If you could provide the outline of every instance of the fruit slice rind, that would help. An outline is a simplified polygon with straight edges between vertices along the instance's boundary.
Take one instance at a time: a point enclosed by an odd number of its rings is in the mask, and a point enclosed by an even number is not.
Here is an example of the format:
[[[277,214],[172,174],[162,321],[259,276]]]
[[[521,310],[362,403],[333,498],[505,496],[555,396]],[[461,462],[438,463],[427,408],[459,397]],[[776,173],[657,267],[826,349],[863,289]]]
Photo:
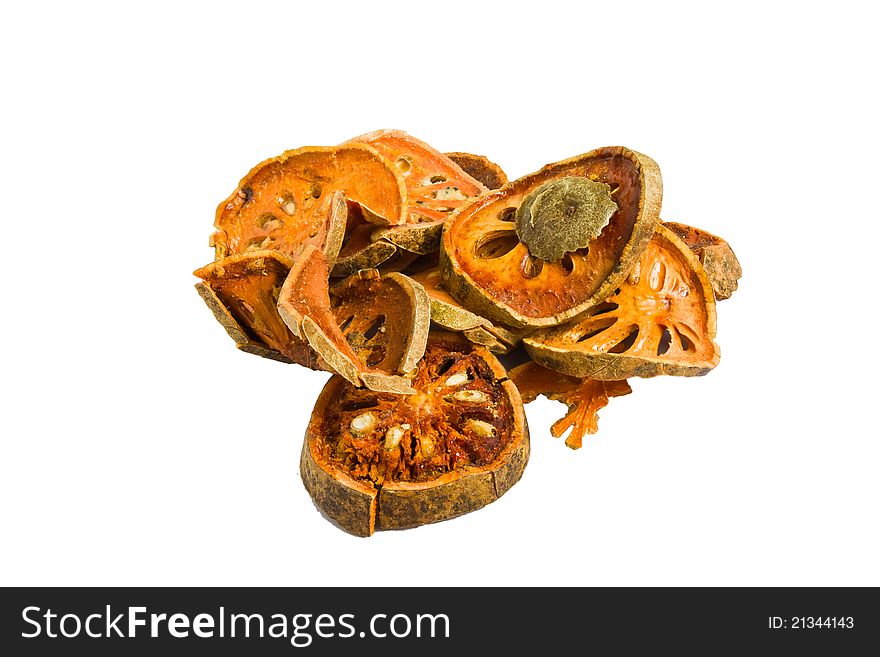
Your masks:
[[[295,261],[283,254],[270,250],[250,252],[228,256],[198,269],[193,274],[204,280],[194,287],[240,350],[281,362],[297,363],[312,369],[324,369],[320,358],[284,324],[273,302],[275,292],[270,288],[260,291],[260,286],[272,285],[274,280],[279,286]],[[249,308],[248,317],[238,317],[229,304]],[[248,321],[255,325],[249,328]]]
[[[623,147],[605,147],[548,166],[475,200],[457,213],[452,222],[445,226],[441,241],[440,262],[444,285],[463,306],[491,320],[516,328],[540,328],[558,325],[576,318],[606,298],[628,274],[631,267],[649,241],[658,222],[662,193],[662,184],[659,168],[651,158]],[[603,274],[596,274],[590,265],[583,269],[575,263],[574,276],[564,273],[564,263],[543,263],[544,277],[540,272],[531,279],[513,273],[528,252],[521,243],[496,259],[499,264],[493,266],[482,264],[469,240],[480,231],[513,231],[513,223],[493,218],[516,209],[517,201],[549,180],[575,175],[588,176],[593,169],[610,171],[613,164],[616,168],[613,173],[628,185],[628,194],[637,196],[637,202],[619,210],[590,248],[597,256],[569,254],[572,259],[583,258],[586,266],[592,257],[603,257]],[[561,289],[547,288],[546,275],[562,280]],[[507,288],[500,283],[504,271],[510,272],[511,282]],[[622,230],[622,245],[613,235]],[[526,313],[523,304],[529,304],[531,309]],[[610,248],[607,257],[601,255]]]
[[[705,271],[714,291],[716,300],[726,300],[738,289],[738,282],[742,275],[742,268],[733,250],[725,240],[704,230],[676,222],[664,222],[664,226],[674,232],[697,256]]]
[[[217,209],[214,226],[217,230],[212,237],[217,257],[243,252],[255,248],[271,248],[289,255],[294,253],[304,244],[311,244],[325,250],[329,262],[333,262],[340,243],[338,213],[338,192],[367,209],[362,215],[368,220],[385,225],[401,224],[407,216],[407,194],[403,180],[391,163],[372,147],[364,144],[350,144],[338,147],[306,147],[289,151],[259,163],[241,180],[238,187]]]
[[[326,261],[314,246],[305,246],[294,261],[278,296],[278,313],[291,332],[301,335],[330,368],[338,373],[355,386],[366,386],[371,389],[409,394],[413,391],[407,379],[395,374],[405,374],[414,368],[424,352],[430,321],[430,305],[427,295],[421,285],[398,273],[382,275],[375,269],[362,270],[334,286],[331,299]],[[359,332],[359,348],[352,341],[353,334],[347,334],[342,326],[346,319],[338,317],[340,313],[352,315],[347,323],[353,329],[365,320],[368,325],[380,318],[381,322],[369,337]],[[379,308],[377,315],[361,308],[364,303],[370,305],[378,293],[384,294],[394,301],[389,309]],[[379,317],[382,310],[395,312],[390,325],[391,333],[386,334],[385,316]],[[377,362],[364,361],[364,353],[375,353],[376,347],[380,350]],[[381,330],[384,342],[376,345],[371,342]],[[355,294],[359,290],[372,294]],[[351,302],[356,305],[349,310]],[[367,352],[357,350],[369,348]]]
[[[485,156],[472,154],[465,152],[448,152],[444,154],[467,173],[491,190],[500,188],[508,182],[507,176],[500,166]]]
[[[356,536],[368,536],[378,529],[401,529],[452,518],[477,509],[498,499],[521,477],[529,456],[528,428],[517,388],[506,377],[503,367],[491,355],[477,347],[460,347],[468,353],[474,353],[487,365],[496,390],[500,391],[499,403],[505,404],[509,411],[504,422],[506,442],[486,466],[466,464],[423,480],[412,481],[388,479],[380,482],[354,477],[339,461],[325,455],[321,448],[323,441],[335,430],[328,425],[327,409],[339,405],[340,395],[348,384],[339,376],[332,377],[320,394],[307,430],[300,461],[300,473],[306,488],[319,509],[342,528]],[[422,381],[416,395],[444,395],[443,374]],[[432,334],[435,340],[448,345],[467,345],[462,339],[450,334]],[[394,411],[391,422],[401,421],[404,416]]]
[[[370,238],[375,241],[381,239],[387,241],[404,250],[421,255],[428,254],[438,250],[445,220],[441,220],[377,229]]]
[[[535,361],[546,367],[572,376],[608,380],[664,375],[702,376],[716,366],[721,354],[714,340],[716,329],[715,301],[710,282],[693,252],[669,229],[658,225],[656,235],[631,274],[605,305],[597,307],[597,314],[566,325],[537,332],[523,339],[526,349]],[[665,351],[660,347],[665,331],[669,333]],[[624,338],[635,335],[634,341],[627,345]],[[618,353],[609,353],[609,347],[620,348]]]

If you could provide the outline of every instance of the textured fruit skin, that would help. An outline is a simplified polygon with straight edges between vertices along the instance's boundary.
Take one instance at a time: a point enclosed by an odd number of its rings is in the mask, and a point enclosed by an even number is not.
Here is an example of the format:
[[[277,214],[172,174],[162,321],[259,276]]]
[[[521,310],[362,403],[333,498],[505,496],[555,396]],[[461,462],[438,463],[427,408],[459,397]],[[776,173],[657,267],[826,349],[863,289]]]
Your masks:
[[[483,184],[489,189],[498,189],[507,183],[508,179],[506,174],[500,166],[486,157],[465,152],[450,152],[445,154],[449,158],[471,176]]]
[[[402,529],[449,519],[478,509],[494,501],[510,489],[521,477],[529,458],[529,434],[520,396],[514,384],[507,380],[503,366],[487,352],[482,351],[511,406],[511,440],[492,463],[484,467],[467,466],[426,481],[414,482],[389,482],[376,486],[354,478],[336,464],[323,457],[316,447],[324,430],[325,411],[336,400],[342,386],[348,385],[341,377],[335,376],[326,384],[317,401],[307,429],[300,462],[300,473],[305,486],[316,505],[343,529],[357,536],[368,536],[378,529]],[[452,334],[432,334],[432,340],[463,341]]]
[[[465,308],[493,321],[516,328],[538,328],[554,326],[576,318],[606,298],[626,276],[648,242],[659,220],[662,186],[659,168],[649,157],[623,147],[606,147],[547,166],[475,201],[458,212],[446,226],[441,240],[440,263],[444,286]],[[564,262],[546,263],[538,275],[527,279],[520,271],[520,258],[524,266],[528,251],[521,243],[496,260],[481,260],[477,254],[477,246],[491,234],[503,234],[514,226],[504,227],[503,213],[519,207],[526,195],[550,180],[571,176],[595,176],[603,182],[604,171],[626,187],[615,199],[621,208],[591,246],[588,254],[571,254],[574,264],[572,272],[565,273]]]
[[[692,376],[703,376],[716,366],[720,359],[720,351],[714,341],[716,330],[716,313],[714,296],[710,282],[693,252],[671,230],[658,225],[655,240],[682,262],[691,288],[686,296],[693,300],[696,294],[701,306],[703,315],[699,320],[704,324],[698,353],[691,358],[681,357],[674,360],[659,354],[604,353],[588,350],[578,331],[581,322],[576,321],[566,325],[536,332],[523,339],[528,354],[538,363],[550,369],[575,377],[587,377],[600,380],[619,380],[635,377],[647,378],[661,375]],[[636,303],[646,303],[651,300],[641,300],[636,296]],[[628,281],[620,285],[625,294]],[[646,271],[641,274],[646,277],[651,273]],[[607,316],[614,317],[614,310]]]
[[[193,274],[204,280],[194,287],[240,350],[284,363],[296,363],[312,369],[325,369],[326,365],[301,337],[298,333],[290,331],[281,318],[276,308],[277,292],[294,262],[291,258],[274,251],[256,251],[227,257],[196,270]]]
[[[383,276],[375,269],[365,269],[336,284],[331,295],[328,283],[328,267],[322,253],[314,247],[305,246],[293,262],[278,296],[277,305],[278,315],[292,333],[304,339],[330,369],[341,375],[355,386],[365,386],[371,389],[408,394],[412,392],[409,382],[401,376],[413,369],[424,352],[430,323],[430,303],[422,286],[402,274],[390,273]],[[381,341],[382,356],[374,363],[368,358],[376,350],[364,340],[363,333],[380,314],[386,316],[380,331],[370,337]],[[342,323],[349,325],[343,331]]]
[[[411,253],[426,254],[438,250],[443,226],[453,212],[488,191],[484,185],[461,168],[452,160],[429,145],[402,131],[385,129],[365,134],[351,140],[345,144],[365,144],[375,149],[392,163],[402,178],[408,194],[408,214],[402,224],[375,231],[372,235],[372,239],[386,242]]]
[[[716,300],[726,300],[738,289],[738,282],[742,275],[742,268],[733,250],[725,240],[701,229],[674,222],[664,222],[664,226],[672,231],[683,240],[699,259],[712,285]]]
[[[348,199],[360,206],[366,219],[380,225],[395,225],[405,221],[407,210],[407,195],[404,183],[391,163],[374,149],[364,144],[351,144],[344,147],[307,147],[289,151],[258,164],[240,182],[238,187],[217,209],[215,220],[216,232],[211,236],[217,258],[248,251],[258,244],[260,249],[272,249],[288,255],[294,254],[303,244],[311,244],[325,251],[329,261],[334,261],[342,240],[339,222],[327,226],[327,218],[340,198]],[[290,198],[290,215],[284,209],[283,198]]]

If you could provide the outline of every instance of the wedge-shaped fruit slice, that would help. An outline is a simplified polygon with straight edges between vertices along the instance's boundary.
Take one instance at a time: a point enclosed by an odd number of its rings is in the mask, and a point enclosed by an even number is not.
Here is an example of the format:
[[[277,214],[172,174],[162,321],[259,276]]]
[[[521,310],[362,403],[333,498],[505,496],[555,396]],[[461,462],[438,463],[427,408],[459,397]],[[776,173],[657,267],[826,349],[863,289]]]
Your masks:
[[[475,179],[479,181],[489,189],[497,189],[505,185],[508,181],[506,174],[498,164],[481,155],[476,155],[465,152],[452,152],[445,155],[449,158]]]
[[[304,484],[318,507],[344,529],[359,536],[368,536],[376,529],[401,529],[452,518],[485,506],[505,493],[521,476],[529,456],[528,430],[519,395],[499,362],[489,353],[454,334],[433,334],[413,380],[416,393],[409,396],[389,395],[353,387],[341,377],[333,377],[323,389],[313,412],[302,451],[300,471]]]
[[[375,269],[363,270],[328,290],[328,269],[322,253],[308,245],[296,259],[279,295],[278,310],[283,320],[293,333],[304,338],[332,369],[357,386],[364,385],[371,389],[406,394],[412,393],[410,381],[401,375],[410,372],[424,352],[430,321],[430,312],[428,298],[421,286],[401,274],[393,273],[383,276]]]
[[[598,411],[607,405],[611,397],[630,394],[632,390],[626,381],[603,381],[594,379],[573,377],[550,370],[534,362],[528,362],[509,371],[510,380],[517,386],[524,404],[531,402],[539,395],[544,395],[550,399],[561,401],[568,406],[567,414],[551,426],[551,434],[558,438],[568,433],[565,444],[572,449],[578,449],[582,446],[583,438],[588,434],[595,434],[598,430]]]
[[[251,250],[273,249],[291,256],[303,245],[310,244],[324,251],[328,262],[334,262],[343,237],[346,207],[340,199],[348,199],[358,204],[369,221],[381,225],[394,225],[406,220],[406,190],[402,178],[387,159],[367,145],[353,144],[342,147],[308,147],[290,151],[257,165],[240,183],[238,189],[218,207],[212,239],[218,258]]]
[[[729,298],[736,290],[738,286],[738,281],[742,275],[742,268],[734,252],[726,241],[706,231],[683,224],[672,222],[664,222],[664,226],[672,231],[697,255],[710,282],[714,291],[716,300],[723,300]]]
[[[511,183],[463,208],[444,230],[440,262],[444,285],[465,307],[492,320],[515,327],[551,327],[577,317],[604,300],[626,276],[650,238],[658,219],[662,193],[659,169],[652,159],[622,147],[607,147],[551,165]],[[559,248],[563,234],[584,246],[559,255],[557,260],[546,260],[532,253]],[[518,222],[530,225],[529,245],[519,239]],[[589,239],[589,231],[600,232],[594,239]]]
[[[586,316],[571,324],[534,333],[524,339],[526,348],[535,361],[549,368],[572,376],[608,380],[622,380],[633,376],[648,377],[664,374],[688,376],[704,375],[718,363],[720,355],[714,340],[716,329],[715,301],[711,286],[698,260],[682,241],[669,229],[660,226],[628,277],[607,301],[593,308]]]
[[[409,212],[404,225],[378,231],[374,239],[382,239],[411,252],[422,254],[438,249],[442,225],[452,212],[488,191],[483,184],[468,174],[450,159],[427,144],[399,130],[381,130],[360,136],[347,143],[362,143],[370,145],[391,161],[403,177],[409,200]]]
[[[291,332],[281,319],[276,308],[279,291],[293,261],[288,257],[273,251],[260,251],[227,257],[193,272],[204,281],[195,285],[196,289],[240,350],[283,362],[296,363],[314,369],[324,369],[324,365],[304,340]]]

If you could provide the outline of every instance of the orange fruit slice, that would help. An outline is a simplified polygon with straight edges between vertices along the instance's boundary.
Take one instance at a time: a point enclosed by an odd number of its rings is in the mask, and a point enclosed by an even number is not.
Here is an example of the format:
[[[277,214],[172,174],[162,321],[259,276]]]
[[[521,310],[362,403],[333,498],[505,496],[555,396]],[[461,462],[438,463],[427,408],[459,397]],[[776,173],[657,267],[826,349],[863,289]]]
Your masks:
[[[594,379],[573,377],[550,370],[534,362],[529,362],[509,370],[508,375],[517,387],[521,395],[524,404],[530,403],[539,395],[544,395],[550,399],[561,401],[569,407],[566,415],[551,426],[551,434],[558,438],[568,433],[565,444],[573,450],[582,447],[583,438],[588,434],[595,434],[598,430],[598,411],[607,405],[611,397],[626,395],[633,391],[625,380],[613,381],[603,381]]]
[[[384,276],[374,269],[362,270],[328,290],[328,268],[321,252],[308,245],[297,258],[278,296],[278,313],[292,333],[304,339],[329,367],[357,386],[364,385],[370,389],[407,394],[412,394],[411,382],[402,376],[411,372],[424,352],[430,321],[430,312],[428,298],[421,286],[402,274],[391,273]]]
[[[346,143],[364,143],[375,149],[394,164],[404,181],[409,201],[408,208],[409,212],[404,224],[379,231],[376,236],[409,251],[422,254],[438,249],[442,225],[454,211],[488,191],[484,185],[468,174],[453,161],[429,145],[399,130],[381,130],[360,136]]]
[[[577,317],[604,300],[626,276],[648,242],[658,220],[662,190],[658,166],[649,158],[623,147],[608,147],[550,165],[474,201],[460,210],[444,230],[440,260],[444,286],[464,306],[480,315],[509,326],[538,328],[556,325]],[[590,181],[606,189],[617,208],[599,234],[585,247],[574,250],[553,261],[537,258],[519,238],[516,217],[521,207],[548,185],[577,179]]]
[[[663,374],[693,376],[705,374],[718,363],[721,354],[714,342],[716,327],[715,301],[711,285],[697,258],[674,233],[661,225],[628,276],[605,302],[594,307],[575,323],[536,332],[523,340],[533,360],[549,368],[572,376],[608,380],[620,380],[634,376],[649,377]]]
[[[382,225],[393,225],[406,220],[406,190],[402,178],[387,159],[367,145],[351,144],[341,147],[308,147],[290,151],[256,165],[241,182],[237,190],[218,207],[212,241],[218,258],[252,250],[272,249],[291,256],[303,245],[310,244],[324,251],[329,262],[335,261],[345,229],[345,207],[339,199],[347,199],[358,204],[369,221]]]
[[[325,369],[316,353],[310,349],[307,343],[291,332],[281,319],[276,309],[278,294],[292,264],[292,259],[273,251],[259,251],[227,257],[196,270],[195,275],[204,280],[195,287],[216,318],[242,351],[287,363],[296,363],[314,369]]]
[[[407,396],[378,393],[355,387],[337,375],[328,382],[315,405],[303,447],[299,472],[317,507],[344,529],[356,535],[368,536],[378,529],[400,529],[440,521],[479,509],[500,497],[520,479],[529,455],[528,429],[519,394],[502,367],[490,353],[453,334],[432,334],[413,380],[415,394]]]
[[[733,250],[726,241],[706,231],[683,224],[672,222],[664,222],[664,226],[673,231],[697,256],[713,288],[716,300],[723,300],[729,298],[738,289],[738,281],[742,275],[742,268]]]

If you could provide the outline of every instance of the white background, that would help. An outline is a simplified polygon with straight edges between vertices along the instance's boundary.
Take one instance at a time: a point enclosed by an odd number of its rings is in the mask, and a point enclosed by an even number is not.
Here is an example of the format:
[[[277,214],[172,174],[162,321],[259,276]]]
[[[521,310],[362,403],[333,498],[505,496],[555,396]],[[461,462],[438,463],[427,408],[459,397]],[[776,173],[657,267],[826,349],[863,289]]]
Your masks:
[[[121,3],[16,3],[5,8],[0,49],[3,72],[2,133],[2,474],[0,478],[0,584],[219,585],[656,585],[880,585],[878,526],[877,331],[877,22],[862,3],[738,3],[725,10],[709,5],[545,2],[521,3],[147,3],[140,10]],[[239,353],[194,291],[191,271],[212,259],[207,243],[215,208],[253,164],[291,147],[335,143],[384,126],[403,129],[441,149],[488,154],[513,178],[597,146],[623,144],[653,156],[664,171],[663,217],[704,227],[730,240],[746,271],[737,294],[718,306],[722,364],[705,378],[634,380],[632,395],[614,401],[601,413],[600,433],[574,452],[548,434],[564,407],[542,399],[527,407],[534,454],[521,482],[496,504],[451,522],[361,539],[344,534],[318,514],[298,478],[297,461],[306,422],[325,375]]]

